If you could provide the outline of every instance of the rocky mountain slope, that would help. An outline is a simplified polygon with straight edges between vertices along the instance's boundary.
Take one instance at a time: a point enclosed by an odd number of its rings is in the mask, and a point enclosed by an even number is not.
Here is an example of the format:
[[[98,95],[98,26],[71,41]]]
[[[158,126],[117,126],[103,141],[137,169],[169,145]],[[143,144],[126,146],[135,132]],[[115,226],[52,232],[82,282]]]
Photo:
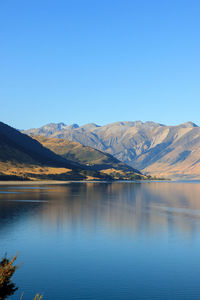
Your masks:
[[[168,126],[152,122],[145,122],[137,121],[135,122],[117,122],[103,126],[99,126],[95,124],[88,124],[80,127],[76,124],[68,126],[63,123],[55,124],[49,124],[37,129],[31,129],[25,132],[30,134],[58,138],[63,138],[72,141],[78,142],[86,146],[89,146],[108,153],[132,167],[153,175],[162,176],[173,178],[200,178],[200,127],[191,122],[189,122],[175,126]]]

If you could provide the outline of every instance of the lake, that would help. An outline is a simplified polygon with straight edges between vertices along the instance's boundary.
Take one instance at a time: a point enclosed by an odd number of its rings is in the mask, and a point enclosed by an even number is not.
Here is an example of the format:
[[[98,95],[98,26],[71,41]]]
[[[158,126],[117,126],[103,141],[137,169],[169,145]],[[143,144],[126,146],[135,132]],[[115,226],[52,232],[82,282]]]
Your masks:
[[[36,293],[43,293],[43,300],[77,299],[200,299],[200,182],[144,182],[82,183],[73,183],[53,185],[0,185],[0,253],[2,257],[5,252],[11,257],[18,253],[17,263],[23,263],[16,272],[13,280],[19,289],[8,299],[20,299],[20,295],[24,293],[23,300],[32,299]]]

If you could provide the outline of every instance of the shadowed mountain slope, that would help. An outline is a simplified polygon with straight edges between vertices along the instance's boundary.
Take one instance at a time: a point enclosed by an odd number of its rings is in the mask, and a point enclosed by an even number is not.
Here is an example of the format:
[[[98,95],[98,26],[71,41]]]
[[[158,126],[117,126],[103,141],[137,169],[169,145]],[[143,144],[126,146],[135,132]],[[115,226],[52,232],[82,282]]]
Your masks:
[[[0,123],[0,161],[8,161],[18,163],[28,163],[41,164],[50,166],[69,167],[69,168],[74,167],[78,167],[78,165],[73,162],[70,162],[55,154],[55,153],[44,147],[38,142],[34,139],[31,138],[25,134],[23,134],[11,127],[1,122]]]
[[[111,177],[105,174],[102,174],[94,170],[89,170],[78,163],[66,159],[56,154],[43,146],[36,140],[1,122],[0,123],[0,179],[4,180],[8,179],[55,179],[62,180],[101,179],[111,179]]]
[[[200,178],[200,127],[190,121],[176,126],[167,126],[152,122],[146,122],[136,121],[134,122],[118,122],[102,126],[98,126],[94,124],[89,124],[79,127],[76,123],[76,126],[70,126],[64,125],[61,129],[57,129],[62,123],[56,124],[53,131],[50,134],[48,130],[49,124],[37,129],[29,129],[26,133],[57,138],[63,138],[72,141],[78,142],[85,146],[89,146],[108,153],[132,167],[153,175],[175,178]]]

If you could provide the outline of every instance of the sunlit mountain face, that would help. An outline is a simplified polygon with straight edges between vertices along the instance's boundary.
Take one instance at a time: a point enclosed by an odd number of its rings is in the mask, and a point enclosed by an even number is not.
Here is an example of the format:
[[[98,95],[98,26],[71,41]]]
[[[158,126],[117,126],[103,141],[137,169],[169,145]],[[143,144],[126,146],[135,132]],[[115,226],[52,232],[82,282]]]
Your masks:
[[[160,176],[172,178],[180,178],[184,179],[191,178],[196,179],[200,178],[200,128],[195,124],[191,122],[187,122],[176,126],[168,126],[152,122],[145,122],[137,121],[135,122],[118,122],[102,126],[98,126],[95,124],[88,124],[80,127],[76,124],[71,126],[55,124],[46,125],[40,128],[27,130],[26,133],[48,137],[61,138],[80,143],[111,154],[121,161],[145,173]]]

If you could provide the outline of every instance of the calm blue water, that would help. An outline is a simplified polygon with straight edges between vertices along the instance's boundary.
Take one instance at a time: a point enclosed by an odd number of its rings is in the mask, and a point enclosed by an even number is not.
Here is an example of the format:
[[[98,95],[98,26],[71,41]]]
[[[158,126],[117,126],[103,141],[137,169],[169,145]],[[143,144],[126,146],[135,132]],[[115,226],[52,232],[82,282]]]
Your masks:
[[[6,251],[10,257],[19,252],[18,263],[23,263],[14,276],[14,282],[20,289],[9,299],[20,299],[20,295],[24,293],[23,300],[32,299],[37,292],[42,293],[45,300],[74,299],[200,299],[200,182],[164,182],[124,183],[116,182],[114,183],[72,183],[64,185],[12,186],[0,186],[0,251],[1,257]]]

